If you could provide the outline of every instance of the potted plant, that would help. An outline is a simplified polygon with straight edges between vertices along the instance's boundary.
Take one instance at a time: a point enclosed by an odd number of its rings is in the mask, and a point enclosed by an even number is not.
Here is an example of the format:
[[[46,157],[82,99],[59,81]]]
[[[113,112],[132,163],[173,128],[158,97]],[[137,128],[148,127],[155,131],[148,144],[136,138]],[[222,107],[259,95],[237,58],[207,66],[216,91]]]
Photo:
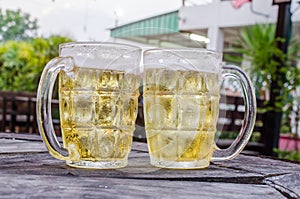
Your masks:
[[[279,83],[282,85],[282,95],[276,97],[276,109],[284,112],[282,123],[282,131],[286,131],[293,136],[287,136],[283,135],[283,137],[279,142],[283,139],[285,140],[289,139],[293,142],[298,139],[298,132],[291,128],[291,117],[295,120],[299,121],[299,117],[294,117],[299,113],[300,99],[299,101],[300,95],[299,89],[300,83],[300,69],[296,66],[299,59],[300,42],[291,41],[289,46],[288,55],[286,56],[276,45],[277,42],[283,42],[283,39],[279,38],[275,39],[275,32],[276,28],[275,24],[257,24],[257,25],[245,27],[240,31],[240,35],[234,43],[233,47],[225,50],[224,57],[225,61],[241,65],[248,73],[256,89],[256,94],[258,98],[266,100],[266,102],[269,100],[269,93],[271,81],[274,80],[275,74],[278,67],[285,76]],[[258,110],[263,112],[275,107],[268,107],[267,102],[265,108]],[[284,68],[279,66],[284,62]],[[297,148],[298,147],[300,143],[297,143]],[[277,60],[273,58],[277,56]],[[282,142],[278,145],[282,146]]]

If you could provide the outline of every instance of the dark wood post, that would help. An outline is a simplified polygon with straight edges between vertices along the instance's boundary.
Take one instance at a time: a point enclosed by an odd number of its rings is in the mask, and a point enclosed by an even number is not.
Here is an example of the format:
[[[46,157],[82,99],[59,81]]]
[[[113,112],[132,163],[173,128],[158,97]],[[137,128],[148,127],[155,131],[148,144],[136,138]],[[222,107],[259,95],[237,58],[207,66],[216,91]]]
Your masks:
[[[263,127],[264,135],[263,140],[265,146],[263,152],[264,155],[275,156],[277,155],[274,153],[274,148],[278,148],[280,131],[282,119],[282,111],[275,109],[276,98],[282,94],[282,86],[278,83],[284,81],[285,74],[280,73],[280,68],[278,68],[276,76],[271,83],[269,107],[273,107],[273,110],[267,112],[264,118],[264,129]],[[278,12],[277,25],[276,29],[275,38],[283,38],[285,42],[278,42],[277,44],[278,48],[280,48],[284,54],[287,54],[289,41],[291,32],[291,25],[292,27],[291,18],[290,6],[291,0],[273,0],[273,4],[278,6]],[[284,67],[283,63],[279,67]],[[274,57],[275,60],[279,58]]]

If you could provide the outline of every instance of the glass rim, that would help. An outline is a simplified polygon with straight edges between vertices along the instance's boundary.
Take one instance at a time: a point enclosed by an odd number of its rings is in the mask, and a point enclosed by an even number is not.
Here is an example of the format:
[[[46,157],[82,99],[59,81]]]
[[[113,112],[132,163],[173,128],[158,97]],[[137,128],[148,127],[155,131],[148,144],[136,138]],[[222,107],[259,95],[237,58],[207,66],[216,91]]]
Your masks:
[[[216,51],[202,48],[191,48],[185,47],[187,48],[154,48],[146,49],[143,51],[144,53],[153,52],[190,52],[201,53],[205,53],[212,54],[221,58],[222,58],[223,53],[221,52]]]
[[[59,45],[59,49],[61,50],[65,48],[72,48],[77,46],[86,47],[103,46],[103,45],[110,46],[108,45],[115,46],[119,46],[126,47],[138,50],[143,50],[139,47],[134,45],[122,43],[108,42],[104,42],[86,41],[73,41],[75,42],[71,42],[63,43]]]

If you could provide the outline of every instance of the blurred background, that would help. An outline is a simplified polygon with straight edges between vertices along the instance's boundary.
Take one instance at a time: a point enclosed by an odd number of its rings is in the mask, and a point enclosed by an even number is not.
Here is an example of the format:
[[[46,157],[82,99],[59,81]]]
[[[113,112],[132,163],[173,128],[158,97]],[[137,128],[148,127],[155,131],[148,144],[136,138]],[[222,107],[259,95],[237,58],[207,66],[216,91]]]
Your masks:
[[[155,0],[148,1],[130,0],[106,1],[102,0],[0,0],[0,83],[1,131],[7,131],[20,132],[14,128],[11,122],[15,116],[5,116],[10,111],[4,110],[4,102],[8,95],[28,97],[34,101],[35,94],[41,73],[46,63],[58,55],[58,44],[73,41],[95,41],[104,42],[108,41],[138,45],[144,47],[205,48],[223,53],[224,64],[234,64],[240,66],[247,72],[255,86],[255,90],[259,106],[255,131],[251,140],[255,144],[248,149],[266,155],[278,156],[295,160],[300,160],[300,69],[300,5],[299,0]],[[236,99],[231,105],[222,105],[225,111],[231,115],[224,115],[222,127],[229,126],[220,138],[224,140],[232,139],[239,132],[232,127],[242,125],[242,117],[238,116],[243,109]],[[243,91],[236,81],[225,81],[223,85],[222,94],[239,99]],[[138,131],[137,137],[144,138],[142,108],[140,107]],[[19,105],[11,105],[12,113],[16,113],[19,106],[20,113],[29,107],[25,104],[23,108]],[[35,123],[34,115],[27,120]],[[34,114],[34,107],[27,114]]]
[[[17,10],[19,9],[24,13],[30,14],[31,19],[37,19],[38,28],[37,31],[37,36],[47,37],[54,34],[71,37],[74,40],[81,40],[79,41],[91,40],[104,41],[109,39],[110,33],[109,28],[113,28],[116,24],[122,24],[170,11],[177,10],[181,7],[181,0],[170,0],[158,1],[160,0],[148,1],[129,0],[125,1],[119,0],[114,1],[94,0],[48,0],[44,1],[34,0],[0,0],[0,8],[2,12],[6,10]]]

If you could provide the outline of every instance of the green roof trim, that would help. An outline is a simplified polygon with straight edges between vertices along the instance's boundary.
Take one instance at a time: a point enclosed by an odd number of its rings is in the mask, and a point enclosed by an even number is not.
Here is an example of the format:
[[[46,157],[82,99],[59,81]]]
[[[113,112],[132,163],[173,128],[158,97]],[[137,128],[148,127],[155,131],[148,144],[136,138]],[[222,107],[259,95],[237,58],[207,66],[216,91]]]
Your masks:
[[[175,33],[179,32],[178,23],[178,10],[172,12],[159,15],[138,21],[120,26],[111,29],[111,37],[120,38],[125,37],[138,36],[157,35],[164,34]]]

